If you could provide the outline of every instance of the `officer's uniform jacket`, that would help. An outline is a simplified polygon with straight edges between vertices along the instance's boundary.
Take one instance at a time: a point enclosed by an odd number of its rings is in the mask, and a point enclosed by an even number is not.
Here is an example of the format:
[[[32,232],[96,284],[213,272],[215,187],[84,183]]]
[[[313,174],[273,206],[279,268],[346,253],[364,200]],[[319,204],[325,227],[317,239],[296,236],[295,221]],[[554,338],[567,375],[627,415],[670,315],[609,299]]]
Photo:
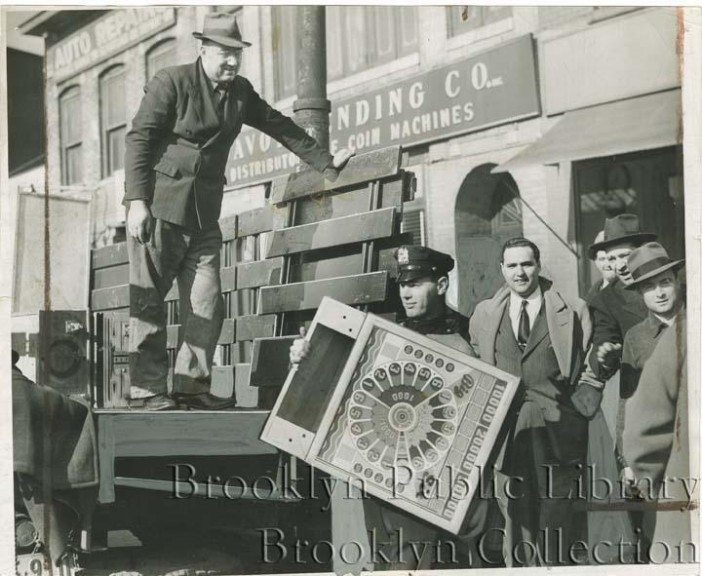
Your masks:
[[[331,166],[332,157],[290,119],[269,106],[256,92],[246,78],[238,75],[228,88],[222,116],[218,115],[213,98],[213,90],[199,59],[195,63],[166,68],[158,72],[145,88],[145,95],[126,138],[125,167],[125,202],[141,198],[149,203],[154,217],[195,230],[208,228],[216,224],[220,213],[225,177],[224,173],[229,151],[244,123],[267,133],[320,172]]]
[[[468,319],[452,309],[447,308],[445,314],[440,317],[426,320],[421,319],[408,318],[400,322],[400,325],[417,332],[459,351],[469,355],[475,357],[476,355],[468,340]]]

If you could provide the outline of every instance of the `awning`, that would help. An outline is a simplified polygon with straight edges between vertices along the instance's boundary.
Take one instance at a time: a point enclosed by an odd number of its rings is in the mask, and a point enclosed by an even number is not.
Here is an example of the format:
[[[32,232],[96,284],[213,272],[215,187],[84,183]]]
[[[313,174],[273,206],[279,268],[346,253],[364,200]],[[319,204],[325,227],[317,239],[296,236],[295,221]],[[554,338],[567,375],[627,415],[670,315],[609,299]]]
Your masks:
[[[539,140],[504,163],[494,168],[491,172],[506,172],[515,168],[608,156],[681,144],[681,91],[677,89],[569,112]]]

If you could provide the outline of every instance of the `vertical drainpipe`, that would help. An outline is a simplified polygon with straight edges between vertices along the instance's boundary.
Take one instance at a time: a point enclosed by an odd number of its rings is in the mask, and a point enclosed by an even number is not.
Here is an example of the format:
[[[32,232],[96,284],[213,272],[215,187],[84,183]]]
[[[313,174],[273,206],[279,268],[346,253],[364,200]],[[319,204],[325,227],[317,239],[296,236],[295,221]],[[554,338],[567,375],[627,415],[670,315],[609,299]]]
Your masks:
[[[299,28],[297,92],[297,100],[293,103],[294,119],[302,127],[325,149],[329,149],[329,116],[331,108],[330,102],[327,98],[327,92],[325,14],[325,6],[307,5],[298,6],[297,20]]]

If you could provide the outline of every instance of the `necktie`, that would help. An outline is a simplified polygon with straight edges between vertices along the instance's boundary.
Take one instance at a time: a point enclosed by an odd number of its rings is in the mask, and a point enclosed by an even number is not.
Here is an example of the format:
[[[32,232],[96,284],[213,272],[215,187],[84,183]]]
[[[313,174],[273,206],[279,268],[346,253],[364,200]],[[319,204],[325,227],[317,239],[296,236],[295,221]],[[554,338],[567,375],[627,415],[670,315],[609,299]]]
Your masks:
[[[219,84],[216,89],[215,92],[217,100],[217,113],[220,118],[223,118],[224,114],[224,110],[226,99],[227,93],[225,85]]]
[[[520,347],[523,350],[525,347],[529,338],[530,333],[530,329],[529,318],[527,311],[527,307],[528,303],[527,300],[523,300],[521,306],[521,310],[519,319],[517,340]]]

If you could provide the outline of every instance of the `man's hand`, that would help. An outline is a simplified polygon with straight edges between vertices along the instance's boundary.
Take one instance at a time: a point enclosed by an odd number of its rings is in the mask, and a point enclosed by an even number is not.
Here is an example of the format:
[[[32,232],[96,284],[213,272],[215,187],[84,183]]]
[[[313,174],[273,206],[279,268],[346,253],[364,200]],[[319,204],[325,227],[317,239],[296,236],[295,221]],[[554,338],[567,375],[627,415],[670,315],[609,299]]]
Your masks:
[[[621,358],[622,349],[622,345],[618,343],[605,342],[598,347],[597,354],[597,359],[599,364],[608,370],[616,370],[619,366]]]
[[[345,148],[342,148],[335,153],[333,157],[333,167],[339,170],[343,168],[349,160],[349,159],[355,155],[355,152]]]
[[[130,235],[142,244],[148,243],[153,227],[153,219],[150,210],[145,201],[141,200],[132,200],[129,204],[127,223],[127,228]]]
[[[641,498],[641,493],[633,469],[628,466],[622,469],[621,479],[623,483],[625,496],[628,498],[636,499]]]
[[[349,159],[355,155],[355,152],[344,148],[339,150],[334,154],[333,159],[332,166],[328,167],[324,172],[324,178],[332,182],[336,181],[342,168],[346,165]]]
[[[300,327],[300,338],[295,339],[289,350],[289,359],[291,364],[296,365],[300,363],[307,355],[310,349],[310,343],[305,338],[305,327]]]
[[[589,384],[580,381],[575,390],[571,396],[571,400],[576,410],[590,420],[595,414],[600,405],[602,398],[602,391]]]

